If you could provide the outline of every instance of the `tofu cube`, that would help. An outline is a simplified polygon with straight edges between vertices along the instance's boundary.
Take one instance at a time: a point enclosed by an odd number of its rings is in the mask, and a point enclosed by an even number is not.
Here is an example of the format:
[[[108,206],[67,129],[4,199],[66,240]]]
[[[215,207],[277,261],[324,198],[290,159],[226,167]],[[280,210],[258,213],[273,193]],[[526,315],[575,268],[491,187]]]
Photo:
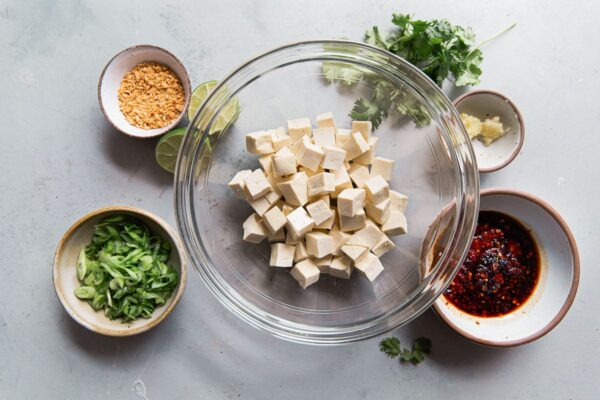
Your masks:
[[[252,170],[244,170],[237,172],[228,184],[229,188],[231,189],[236,197],[240,199],[245,199],[245,190],[244,192],[245,187],[244,178],[252,174]]]
[[[402,213],[405,213],[408,202],[408,197],[405,195],[393,190],[390,190],[390,206],[391,210],[398,211]]]
[[[392,210],[389,217],[382,226],[382,231],[390,236],[402,235],[407,233],[407,222],[406,218],[403,213],[395,210]]]
[[[288,127],[288,134],[290,138],[291,143],[294,143],[301,139],[305,136],[309,137],[311,136],[312,128],[311,123],[309,118],[299,118],[287,121]]]
[[[365,183],[365,187],[367,194],[368,199],[371,204],[378,204],[385,200],[389,198],[389,184],[382,177],[378,175],[369,179]]]
[[[365,189],[346,189],[340,193],[337,200],[337,206],[338,212],[341,216],[345,216],[352,217],[360,213],[364,213],[363,209],[365,201]]]
[[[283,127],[280,127],[273,130],[271,130],[273,147],[275,152],[279,151],[281,148],[291,145],[290,138]]]
[[[374,157],[371,168],[371,176],[375,176],[379,175],[383,177],[386,181],[390,181],[392,177],[394,165],[395,165],[395,161],[390,159],[379,157]]]
[[[341,248],[347,241],[352,236],[344,232],[340,231],[338,227],[334,225],[330,231],[329,234],[332,238],[334,242],[334,250],[332,254],[336,256],[342,255]]]
[[[335,277],[345,279],[350,279],[353,269],[352,260],[348,257],[344,255],[334,257],[329,268],[329,274]]]
[[[266,196],[260,198],[256,200],[249,199],[247,200],[249,204],[258,215],[262,217],[272,206],[270,202],[268,200]]]
[[[306,206],[306,210],[307,210],[310,216],[314,221],[317,226],[330,219],[335,214],[331,210],[329,205],[323,200],[318,200],[318,201],[311,203]]]
[[[355,261],[354,265],[356,269],[360,272],[372,282],[383,270],[383,266],[380,261],[378,257],[368,251],[366,254],[365,254]]]
[[[272,166],[273,154],[269,154],[264,156],[260,156],[258,160],[266,176],[272,173]]]
[[[304,289],[318,281],[320,272],[318,268],[311,259],[306,259],[295,264],[291,271],[292,277],[298,282],[300,286]]]
[[[338,209],[339,218],[340,224],[340,231],[346,232],[358,230],[366,227],[366,215],[364,211],[362,211],[354,216],[344,216],[339,213],[339,207]]]
[[[343,168],[334,171],[335,183],[335,190],[331,195],[330,193],[331,198],[337,198],[342,191],[346,189],[352,188],[352,183],[348,174],[345,168]]]
[[[272,191],[272,187],[269,182],[266,178],[262,170],[258,169],[255,170],[244,178],[245,192],[250,196],[252,200],[255,200],[266,195],[268,192]]]
[[[308,178],[307,186],[308,188],[308,196],[318,196],[334,192],[335,190],[335,178],[334,174],[325,172],[317,174]]]
[[[352,245],[345,245],[341,247],[341,251],[348,257],[353,261],[355,261],[368,252],[368,248],[362,246]]]
[[[246,135],[246,150],[253,154],[258,154],[263,155],[273,153],[274,149],[272,139],[272,133],[267,131],[257,131]]]
[[[333,238],[326,234],[322,232],[318,232],[310,232],[306,234],[306,248],[309,255],[319,258],[332,254],[334,247],[334,243]]]
[[[365,165],[370,165],[373,161],[375,157],[376,147],[379,139],[376,137],[370,137],[367,142],[369,146],[369,150],[368,150],[359,156],[354,159],[353,162]]]
[[[349,129],[343,129],[339,128],[337,129],[336,138],[336,144],[338,147],[342,147],[344,143],[350,139],[352,131]]]
[[[278,207],[273,207],[262,216],[264,225],[266,226],[270,234],[273,234],[283,228],[287,222],[286,216],[283,213]]]
[[[354,159],[364,153],[370,149],[370,147],[367,142],[359,132],[354,132],[346,142],[342,145],[342,149],[347,152],[346,156],[346,160],[349,161]]]
[[[303,207],[298,207],[292,212],[286,216],[287,221],[287,225],[294,234],[300,238],[312,230],[315,224],[306,211]]]
[[[275,233],[268,236],[268,239],[269,243],[285,242],[286,235],[285,233],[285,229],[281,229]]]
[[[271,206],[272,206],[279,202],[279,201],[282,197],[282,195],[276,191],[274,190],[273,190],[263,197],[263,198],[267,200]]]
[[[385,238],[385,236],[379,228],[369,225],[364,228],[354,233],[350,239],[346,243],[346,245],[355,245],[365,247],[371,249],[381,240]]]
[[[330,270],[330,266],[332,262],[333,258],[333,256],[332,255],[328,255],[321,258],[318,258],[312,257],[312,260],[319,270],[321,274],[329,274]]]
[[[288,147],[284,147],[278,151],[274,155],[272,159],[273,167],[273,173],[279,177],[290,175],[296,173],[296,160],[295,156]]]
[[[346,154],[346,151],[336,146],[323,146],[322,149],[324,153],[324,158],[322,164],[322,168],[330,170],[338,170],[344,168],[344,162]]]
[[[320,166],[324,156],[324,152],[322,151],[320,147],[310,142],[310,138],[309,140],[308,137],[304,137],[301,142],[301,144],[296,154],[296,158],[299,164],[316,172]]]
[[[294,262],[298,262],[307,259],[309,256],[307,251],[306,250],[305,242],[302,240],[297,242],[295,250],[294,258]]]
[[[372,131],[372,125],[371,121],[352,121],[351,130],[353,132],[360,132],[366,142],[371,137]]]
[[[257,244],[263,241],[268,235],[267,229],[264,225],[260,218],[257,214],[253,213],[244,221],[243,226],[243,240],[248,242]]]
[[[371,251],[377,256],[380,257],[387,253],[389,251],[395,248],[395,244],[384,234],[384,237],[373,247]]]
[[[375,205],[370,203],[366,203],[365,208],[366,213],[368,217],[380,224],[383,224],[389,217],[391,210],[390,203],[391,203],[390,199],[387,199]]]
[[[277,185],[287,203],[293,206],[300,206],[306,204],[308,200],[308,189],[307,191],[308,178],[306,174],[302,172],[298,172],[281,182]]]
[[[334,134],[337,129],[335,121],[331,112],[326,112],[328,113],[324,113],[317,115],[316,119],[317,123],[318,128],[332,128],[334,132]]]
[[[334,146],[336,143],[335,133],[334,128],[330,127],[325,127],[321,128],[317,128],[313,130],[312,134],[314,144],[321,147],[326,146]]]
[[[360,164],[352,164],[348,172],[350,178],[358,188],[364,188],[367,180],[370,179],[369,169],[365,166]]]
[[[270,266],[273,267],[293,267],[293,260],[295,252],[295,246],[283,244],[284,243],[277,243],[272,245],[271,244]]]
[[[333,226],[336,220],[336,209],[332,207],[330,209],[331,215],[328,219],[319,224],[315,225],[315,229],[319,229],[330,230]]]

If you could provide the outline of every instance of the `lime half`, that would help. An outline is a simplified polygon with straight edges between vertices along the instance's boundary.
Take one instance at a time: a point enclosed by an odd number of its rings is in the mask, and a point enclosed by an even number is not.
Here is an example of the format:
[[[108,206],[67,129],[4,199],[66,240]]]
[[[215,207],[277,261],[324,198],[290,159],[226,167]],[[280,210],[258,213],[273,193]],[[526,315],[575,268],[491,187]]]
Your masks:
[[[186,131],[186,128],[175,128],[160,139],[155,150],[155,157],[157,162],[162,168],[171,173],[174,173],[178,154],[182,141]]]
[[[210,132],[212,134],[219,132],[227,128],[238,115],[240,111],[240,107],[237,98],[233,98],[226,105],[216,118]],[[203,83],[194,89],[193,93],[192,93],[188,109],[188,117],[189,121],[192,121],[199,107],[218,84],[214,79]]]

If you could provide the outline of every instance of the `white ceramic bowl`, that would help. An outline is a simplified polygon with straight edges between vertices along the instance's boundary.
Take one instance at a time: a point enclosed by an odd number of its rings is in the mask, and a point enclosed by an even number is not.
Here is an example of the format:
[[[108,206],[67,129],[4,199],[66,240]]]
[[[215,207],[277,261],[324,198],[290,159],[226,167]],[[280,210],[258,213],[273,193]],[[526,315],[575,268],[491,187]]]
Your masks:
[[[501,93],[489,90],[476,90],[467,93],[452,101],[459,113],[466,113],[482,120],[496,116],[499,116],[507,132],[504,136],[487,146],[477,139],[471,140],[476,157],[479,171],[483,173],[493,172],[505,167],[516,158],[524,143],[525,129],[523,117],[514,103]]]
[[[446,323],[460,334],[473,341],[484,345],[501,347],[521,345],[540,338],[554,328],[563,318],[573,302],[579,282],[580,264],[578,252],[574,237],[563,218],[546,202],[525,192],[509,189],[488,189],[481,192],[480,210],[503,212],[515,218],[530,230],[539,247],[541,262],[540,278],[533,293],[526,303],[509,314],[498,317],[484,318],[470,315],[460,310],[450,303],[442,296],[434,303],[434,308],[437,313]]]
[[[98,100],[102,111],[109,122],[118,130],[130,136],[140,138],[149,138],[162,135],[175,127],[186,113],[191,93],[191,87],[188,73],[182,63],[171,53],[159,47],[150,45],[137,45],[121,51],[110,60],[104,68],[100,76],[98,86]],[[119,108],[118,91],[124,75],[140,63],[151,61],[156,62],[167,66],[178,76],[183,86],[185,97],[185,103],[181,114],[169,124],[162,128],[150,129],[143,129],[135,127],[128,122]]]
[[[161,322],[174,308],[182,296],[187,280],[187,263],[184,250],[181,242],[174,230],[162,219],[150,213],[140,209],[124,206],[112,206],[96,210],[84,216],[74,223],[61,238],[55,254],[53,272],[54,287],[58,297],[68,314],[78,323],[88,329],[107,336],[130,336],[146,331]],[[118,320],[111,320],[104,316],[103,312],[93,310],[88,303],[77,298],[73,293],[74,289],[80,286],[76,273],[76,266],[80,250],[91,241],[94,231],[94,226],[102,219],[116,214],[122,214],[129,215],[138,219],[147,225],[152,232],[157,234],[172,244],[171,256],[168,262],[179,272],[179,283],[174,292],[164,305],[156,309],[149,319],[138,319],[124,324]]]

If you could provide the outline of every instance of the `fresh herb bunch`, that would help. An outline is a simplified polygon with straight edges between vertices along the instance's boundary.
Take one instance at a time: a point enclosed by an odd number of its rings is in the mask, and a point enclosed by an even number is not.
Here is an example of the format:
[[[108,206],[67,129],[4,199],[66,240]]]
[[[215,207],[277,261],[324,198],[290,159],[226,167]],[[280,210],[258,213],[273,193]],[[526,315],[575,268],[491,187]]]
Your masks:
[[[178,273],[173,267],[167,264],[171,250],[171,244],[160,237],[150,233],[148,227],[122,215],[118,215],[103,220],[95,226],[95,233],[90,244],[81,250],[76,268],[77,278],[83,285],[75,289],[74,293],[79,299],[87,301],[94,310],[104,310],[105,315],[112,320],[120,318],[124,323],[138,318],[149,318],[157,307],[164,304],[178,284]]]
[[[426,354],[430,354],[432,345],[432,343],[430,339],[424,337],[420,337],[414,340],[411,349],[406,348],[402,349],[398,337],[389,337],[382,340],[379,344],[380,351],[386,354],[388,357],[393,358],[399,357],[401,361],[406,362],[410,361],[414,364],[418,364],[424,360]]]

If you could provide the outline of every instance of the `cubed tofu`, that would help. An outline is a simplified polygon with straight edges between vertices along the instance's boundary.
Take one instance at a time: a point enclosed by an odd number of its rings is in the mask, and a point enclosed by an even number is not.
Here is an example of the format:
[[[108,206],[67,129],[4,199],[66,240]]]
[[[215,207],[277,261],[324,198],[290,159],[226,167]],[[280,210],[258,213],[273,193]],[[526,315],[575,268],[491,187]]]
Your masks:
[[[299,166],[298,171],[300,172],[304,172],[309,178],[313,176],[327,171],[320,167],[316,170],[312,170],[304,166]]]
[[[267,200],[271,206],[272,206],[279,202],[279,201],[282,197],[282,195],[278,192],[274,190],[273,190],[263,197],[263,198]]]
[[[318,281],[320,272],[318,268],[311,259],[306,259],[295,264],[290,273],[294,279],[298,282],[300,286],[304,289]]]
[[[329,205],[323,200],[319,200],[317,201],[306,205],[306,209],[311,217],[314,221],[317,226],[330,219],[334,214],[331,210]]]
[[[352,121],[351,130],[353,132],[360,132],[366,142],[371,137],[372,129],[372,125],[371,121]]]
[[[294,257],[294,262],[299,262],[308,258],[309,256],[306,250],[305,242],[302,240],[297,242]]]
[[[263,241],[268,235],[268,231],[258,215],[254,213],[244,221],[243,226],[243,240],[248,242],[257,244]]]
[[[324,156],[322,164],[322,168],[335,171],[344,168],[344,162],[346,154],[346,151],[336,146],[323,146],[322,149],[324,153]]]
[[[272,133],[268,131],[257,131],[246,135],[246,150],[250,153],[263,155],[273,153],[274,149],[272,139]]]
[[[286,217],[281,210],[277,207],[272,207],[271,209],[264,213],[263,217],[262,215],[264,225],[266,226],[270,234],[273,234],[281,229],[286,225],[287,221]]]
[[[334,128],[330,127],[324,127],[322,128],[318,128],[314,129],[312,134],[314,144],[321,147],[328,146],[333,146],[336,144]]]
[[[342,146],[346,141],[350,139],[352,131],[349,129],[345,129],[339,128],[337,129],[336,138],[336,144],[338,147],[342,147]]]
[[[384,234],[385,235],[371,250],[376,256],[381,257],[389,251],[393,249],[396,245]]]
[[[372,204],[376,205],[389,198],[389,184],[382,177],[378,175],[369,179],[365,183],[365,187],[367,194],[368,201]]]
[[[293,261],[296,248],[292,245],[288,245],[281,243],[271,244],[270,265],[272,267],[293,267]]]
[[[309,118],[299,118],[287,121],[288,127],[288,134],[290,138],[291,144],[296,142],[305,136],[309,137],[311,136],[312,128],[311,123]]]
[[[371,249],[381,240],[385,238],[385,234],[378,228],[371,225],[369,225],[364,228],[354,233],[350,239],[346,243],[346,245],[356,245],[365,247]]]
[[[344,255],[334,257],[329,268],[329,274],[335,277],[345,279],[350,279],[353,269],[352,260],[348,257]]]
[[[330,270],[330,266],[332,262],[333,258],[333,256],[332,255],[328,255],[320,258],[313,257],[311,258],[312,260],[319,270],[321,274],[329,274]]]
[[[354,216],[344,216],[340,214],[338,209],[339,220],[340,224],[340,230],[344,232],[349,232],[365,228],[366,224],[366,215],[364,210]]]
[[[272,164],[273,158],[273,154],[267,154],[269,155],[260,156],[258,160],[263,170],[265,175],[268,175],[272,173],[272,168],[273,162]]]
[[[380,224],[383,224],[388,218],[391,211],[390,203],[391,203],[390,199],[387,199],[375,205],[370,203],[366,203],[365,208],[366,213],[368,217]]]
[[[311,231],[315,224],[306,211],[303,207],[298,207],[292,212],[286,216],[287,220],[287,225],[290,230],[297,236],[301,238],[307,233]]]
[[[354,264],[355,268],[371,281],[371,282],[380,275],[384,268],[381,262],[377,256],[369,252],[367,252],[355,261]]]
[[[233,192],[236,197],[240,199],[245,199],[245,190],[244,192],[245,187],[244,178],[252,174],[252,170],[244,170],[237,172],[228,184],[229,187]]]
[[[406,218],[404,214],[396,210],[392,210],[389,217],[382,226],[382,231],[388,235],[393,236],[402,235],[407,233],[407,222]]]
[[[337,198],[342,191],[346,189],[352,188],[352,183],[350,178],[345,168],[334,171],[335,183],[335,190],[331,195],[330,193],[331,198]]]
[[[296,173],[296,169],[297,165],[295,156],[288,147],[284,147],[277,151],[274,155],[272,159],[273,165],[273,173],[279,177],[290,175]]]
[[[299,164],[316,172],[320,166],[324,156],[324,152],[322,151],[320,147],[310,142],[310,138],[304,137],[301,142],[301,144],[296,154],[296,159]]]
[[[352,217],[360,213],[364,213],[363,209],[365,201],[365,189],[346,189],[340,193],[337,200],[337,207],[339,215],[345,216]]]
[[[342,149],[347,152],[345,160],[349,161],[357,157],[369,150],[370,148],[368,144],[359,132],[354,132],[346,142],[342,144]]]
[[[268,236],[268,239],[269,243],[285,242],[286,235],[285,233],[285,229],[281,228],[283,229],[281,229],[275,233]]]
[[[317,125],[320,128],[332,128],[334,132],[335,133],[337,129],[335,121],[331,112],[326,112],[328,113],[324,113],[317,115],[316,119]]]
[[[290,145],[291,143],[290,138],[283,127],[278,127],[278,128],[271,130],[273,147],[275,152],[279,151],[282,148]]]
[[[287,203],[293,206],[300,206],[306,204],[308,200],[308,176],[303,172],[299,172],[280,182],[277,186]]]
[[[286,232],[285,244],[292,245],[296,245],[304,239],[299,237],[295,232],[290,229],[287,229]]]
[[[308,178],[307,186],[308,188],[308,196],[318,196],[327,194],[335,191],[335,178],[334,174],[325,172],[317,174]]]
[[[333,226],[336,220],[336,209],[332,207],[330,209],[331,215],[328,219],[319,224],[316,225],[315,228],[316,229],[330,230]]]
[[[374,157],[371,168],[371,176],[373,177],[379,175],[383,177],[386,181],[390,181],[392,177],[394,165],[395,165],[395,161],[390,159],[379,157]]]
[[[390,206],[391,210],[398,211],[402,213],[405,213],[408,202],[408,197],[405,195],[396,191],[392,190],[390,190]]]
[[[245,192],[250,196],[253,201],[264,196],[269,192],[272,191],[272,187],[261,169],[255,170],[244,178]]]
[[[306,248],[309,255],[319,258],[332,254],[334,247],[334,243],[333,238],[322,232],[314,231],[306,234]]]
[[[247,200],[249,204],[258,215],[262,217],[272,206],[270,202],[268,200],[266,196],[265,196],[255,200],[249,199]]]
[[[288,205],[290,204],[285,203],[281,208],[283,214],[287,216],[290,213],[295,210],[295,207]]]
[[[342,255],[341,248],[347,241],[351,236],[350,234],[340,231],[338,227],[334,225],[330,230],[329,235],[333,238],[334,242],[334,250],[332,254],[336,256]]]
[[[352,260],[355,261],[361,257],[363,255],[368,252],[368,248],[362,246],[350,245],[343,245],[341,248],[342,253],[344,254]]]
[[[379,139],[376,137],[370,137],[367,142],[369,146],[369,150],[368,150],[359,156],[354,159],[353,162],[365,165],[370,165],[373,161],[375,157],[376,147]]]
[[[367,180],[370,179],[369,169],[365,166],[360,164],[352,164],[348,172],[350,178],[358,188],[364,188]]]

